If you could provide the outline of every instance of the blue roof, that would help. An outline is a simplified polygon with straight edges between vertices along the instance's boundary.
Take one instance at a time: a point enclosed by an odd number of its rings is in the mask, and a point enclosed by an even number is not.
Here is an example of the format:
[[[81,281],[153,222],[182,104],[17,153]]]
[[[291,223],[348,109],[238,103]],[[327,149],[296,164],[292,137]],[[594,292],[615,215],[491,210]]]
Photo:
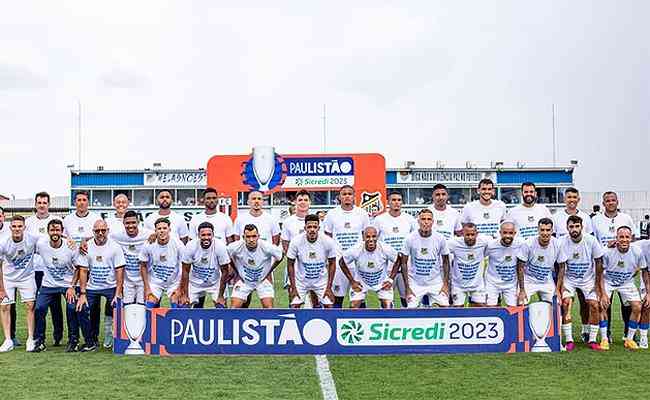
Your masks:
[[[81,174],[72,174],[71,186],[74,187],[101,186],[135,186],[144,184],[144,173],[81,173]]]

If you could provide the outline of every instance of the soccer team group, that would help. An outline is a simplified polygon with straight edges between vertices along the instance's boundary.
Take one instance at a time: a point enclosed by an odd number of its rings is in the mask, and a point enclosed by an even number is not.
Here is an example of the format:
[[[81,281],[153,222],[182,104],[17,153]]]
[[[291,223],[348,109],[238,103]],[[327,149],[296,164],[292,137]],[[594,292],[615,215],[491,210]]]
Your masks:
[[[255,291],[265,309],[274,306],[273,270],[286,258],[285,283],[291,307],[300,308],[306,302],[315,307],[342,307],[347,295],[352,308],[365,307],[366,293],[374,291],[383,309],[392,307],[396,287],[403,307],[443,306],[512,306],[528,303],[535,295],[541,301],[551,301],[556,294],[562,305],[562,329],[566,351],[575,349],[570,308],[577,297],[582,321],[582,339],[592,350],[607,350],[610,346],[610,306],[614,291],[620,296],[625,327],[624,348],[647,349],[650,302],[645,288],[650,287],[646,260],[650,261],[650,241],[635,241],[632,218],[618,210],[617,194],[610,192],[603,193],[603,212],[591,217],[578,209],[579,191],[571,187],[565,191],[565,207],[553,214],[538,201],[534,183],[522,184],[522,203],[507,211],[505,204],[495,199],[495,185],[487,178],[478,184],[479,199],[466,205],[461,213],[448,205],[448,190],[442,183],[433,187],[432,206],[419,211],[417,218],[403,211],[400,193],[388,193],[387,211],[371,219],[365,210],[355,206],[354,188],[344,185],[339,192],[339,205],[327,212],[312,213],[310,192],[300,191],[295,195],[295,213],[280,223],[263,209],[264,195],[256,190],[248,194],[249,209],[241,212],[233,223],[228,215],[218,211],[216,190],[208,187],[203,194],[205,210],[192,218],[188,226],[183,217],[169,209],[173,200],[170,191],[159,191],[157,198],[159,209],[141,222],[137,213],[129,209],[129,198],[119,194],[114,200],[115,213],[105,219],[89,210],[89,193],[77,192],[74,197],[75,211],[61,219],[49,213],[49,194],[42,192],[35,195],[35,215],[6,218],[0,211],[0,299],[0,313],[4,337],[0,352],[12,351],[19,342],[15,335],[15,303],[18,295],[25,306],[27,332],[26,351],[46,351],[46,316],[50,310],[55,347],[61,343],[63,334],[63,299],[68,334],[66,352],[93,351],[99,347],[101,299],[106,298],[104,313],[105,348],[112,346],[112,307],[120,297],[125,304],[136,302],[157,308],[165,296],[173,307],[202,307],[208,294],[216,307],[247,308]],[[640,275],[641,289],[635,283]]]

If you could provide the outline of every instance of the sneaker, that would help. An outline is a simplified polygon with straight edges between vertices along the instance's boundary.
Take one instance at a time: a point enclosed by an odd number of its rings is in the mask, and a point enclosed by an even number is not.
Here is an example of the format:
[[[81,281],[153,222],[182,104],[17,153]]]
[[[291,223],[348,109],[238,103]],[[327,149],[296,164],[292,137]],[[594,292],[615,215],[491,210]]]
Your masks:
[[[647,349],[649,348],[648,341],[648,337],[640,337],[639,342],[639,348],[642,349]]]
[[[589,333],[582,333],[581,336],[582,342],[588,344],[589,342]]]
[[[28,338],[26,342],[26,351],[29,352],[33,352],[36,346],[36,342],[34,339]]]
[[[95,352],[98,348],[97,343],[93,342],[94,343],[86,343],[78,350],[81,352]]]
[[[33,351],[33,352],[38,353],[43,352],[47,350],[45,343],[41,342],[37,344],[36,345]]]
[[[0,352],[8,352],[13,350],[15,346],[14,342],[13,341],[9,339],[10,340],[5,340],[0,347]]]
[[[637,350],[640,348],[634,340],[627,340],[627,338],[624,342],[624,347],[630,350]]]
[[[113,344],[113,337],[111,336],[105,336],[104,339],[103,346],[105,349],[109,349],[112,348]]]
[[[591,342],[589,343],[588,343],[587,347],[592,350],[597,351],[603,351],[603,350],[599,344],[595,342]]]
[[[574,342],[568,342],[565,347],[566,347],[566,351],[569,352],[573,351],[575,349],[575,345]]]
[[[604,351],[606,351],[610,349],[610,343],[608,339],[607,338],[603,338],[600,343],[600,349]]]
[[[79,351],[79,346],[78,342],[74,341],[70,342],[69,341],[64,351],[65,353],[75,352]]]
[[[61,346],[61,339],[55,339],[53,345],[53,347],[57,347]]]

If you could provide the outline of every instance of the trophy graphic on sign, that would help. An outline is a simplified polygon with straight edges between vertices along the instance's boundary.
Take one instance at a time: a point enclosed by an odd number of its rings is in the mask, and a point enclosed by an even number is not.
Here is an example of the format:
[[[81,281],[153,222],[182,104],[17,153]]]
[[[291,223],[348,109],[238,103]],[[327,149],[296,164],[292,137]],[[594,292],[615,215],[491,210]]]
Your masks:
[[[259,184],[259,191],[265,192],[269,190],[269,184],[275,172],[275,152],[274,147],[268,146],[257,146],[253,148],[253,172]]]
[[[551,314],[552,308],[550,303],[541,301],[539,302],[532,303],[528,306],[529,318],[529,326],[535,341],[531,349],[531,352],[550,352],[551,350],[545,339],[549,332],[551,319]]]
[[[124,306],[124,318],[126,331],[130,341],[130,344],[123,354],[130,355],[140,355],[144,354],[144,351],[139,343],[145,330],[146,318],[146,309],[145,305],[135,303]]]

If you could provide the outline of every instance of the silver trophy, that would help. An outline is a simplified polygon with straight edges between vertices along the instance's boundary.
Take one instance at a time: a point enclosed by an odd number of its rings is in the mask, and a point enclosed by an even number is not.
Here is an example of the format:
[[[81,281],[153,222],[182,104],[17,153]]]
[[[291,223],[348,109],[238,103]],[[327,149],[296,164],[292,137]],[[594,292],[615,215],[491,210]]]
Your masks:
[[[275,152],[274,147],[268,146],[257,146],[253,148],[253,171],[256,178],[260,185],[259,190],[263,192],[269,191],[269,183],[273,176],[275,171]]]
[[[130,341],[130,343],[124,354],[129,355],[141,355],[146,354],[139,343],[146,327],[146,309],[145,305],[135,303],[124,306],[123,317],[124,318],[126,331]]]
[[[552,307],[550,303],[540,301],[540,302],[531,303],[528,307],[529,317],[529,325],[532,333],[535,339],[535,342],[531,348],[531,352],[551,352],[550,348],[546,342],[545,339],[549,332],[550,327]]]

